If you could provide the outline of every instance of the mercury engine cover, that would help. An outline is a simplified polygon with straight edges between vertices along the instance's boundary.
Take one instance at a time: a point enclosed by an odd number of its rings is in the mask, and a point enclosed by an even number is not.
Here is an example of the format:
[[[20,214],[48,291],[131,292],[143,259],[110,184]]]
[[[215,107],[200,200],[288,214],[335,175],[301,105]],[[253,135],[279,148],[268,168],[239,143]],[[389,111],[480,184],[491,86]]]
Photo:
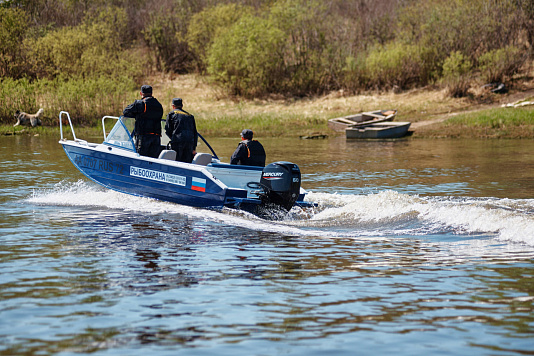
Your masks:
[[[301,173],[299,167],[295,164],[288,162],[275,162],[266,166],[263,170],[260,182],[267,189],[267,203],[270,203],[278,205],[284,208],[288,211],[292,208],[298,198],[300,193],[301,177]]]

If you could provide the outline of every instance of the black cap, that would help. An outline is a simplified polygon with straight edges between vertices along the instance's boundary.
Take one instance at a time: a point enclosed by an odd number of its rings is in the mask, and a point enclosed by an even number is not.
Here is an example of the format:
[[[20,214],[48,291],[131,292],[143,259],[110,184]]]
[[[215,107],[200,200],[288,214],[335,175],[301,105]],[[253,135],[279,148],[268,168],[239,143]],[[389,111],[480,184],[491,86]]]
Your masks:
[[[182,100],[181,98],[173,98],[172,101],[172,105],[179,108],[182,108],[183,105]]]
[[[252,139],[253,137],[253,131],[249,129],[245,129],[241,132],[241,136],[246,139]]]
[[[152,94],[152,87],[149,85],[143,85],[141,88],[141,93],[146,94]]]

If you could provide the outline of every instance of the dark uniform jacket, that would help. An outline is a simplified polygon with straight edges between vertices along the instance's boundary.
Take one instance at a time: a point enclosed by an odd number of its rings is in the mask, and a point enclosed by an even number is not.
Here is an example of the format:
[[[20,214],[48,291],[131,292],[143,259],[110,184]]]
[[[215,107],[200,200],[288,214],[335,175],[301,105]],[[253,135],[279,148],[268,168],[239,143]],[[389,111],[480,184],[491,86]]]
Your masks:
[[[131,117],[135,118],[135,127],[133,133],[137,151],[141,155],[157,158],[161,150],[161,121],[163,114],[163,108],[159,101],[153,97],[146,97],[141,100],[137,100],[133,103],[127,106],[123,111],[123,115],[127,117]]]
[[[194,149],[196,149],[198,137],[194,116],[181,109],[175,109],[168,114],[165,127],[165,131],[167,135],[171,140],[172,143],[186,144],[190,146]]]
[[[163,116],[163,107],[155,97],[146,97],[141,100],[137,100],[133,103],[127,106],[123,111],[123,115],[127,117],[131,117],[135,118],[135,126],[134,135],[142,135],[155,134],[161,136],[161,120]]]
[[[230,163],[234,164],[265,167],[266,154],[262,144],[255,140],[244,140],[239,143],[238,146],[232,156]]]

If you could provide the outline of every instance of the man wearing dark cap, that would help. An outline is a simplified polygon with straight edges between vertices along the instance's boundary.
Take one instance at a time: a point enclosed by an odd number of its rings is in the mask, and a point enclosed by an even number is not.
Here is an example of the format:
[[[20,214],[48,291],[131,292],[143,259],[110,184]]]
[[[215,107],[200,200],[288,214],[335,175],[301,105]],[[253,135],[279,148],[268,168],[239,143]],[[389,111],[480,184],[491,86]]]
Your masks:
[[[171,141],[171,148],[177,153],[176,160],[182,162],[191,163],[193,159],[197,145],[198,137],[194,116],[183,110],[182,98],[174,98],[172,101],[172,111],[167,116],[165,128],[165,132]]]
[[[258,141],[253,140],[253,131],[248,129],[244,129],[241,134],[242,141],[238,145],[236,149],[231,158],[230,164],[233,164],[255,166],[265,167],[266,155],[264,148]]]
[[[135,128],[133,132],[134,139],[137,151],[141,155],[157,158],[161,150],[161,121],[163,114],[163,108],[157,99],[152,96],[152,87],[148,85],[143,85],[140,92],[142,99],[134,102],[126,107],[123,112],[123,116],[135,118]]]

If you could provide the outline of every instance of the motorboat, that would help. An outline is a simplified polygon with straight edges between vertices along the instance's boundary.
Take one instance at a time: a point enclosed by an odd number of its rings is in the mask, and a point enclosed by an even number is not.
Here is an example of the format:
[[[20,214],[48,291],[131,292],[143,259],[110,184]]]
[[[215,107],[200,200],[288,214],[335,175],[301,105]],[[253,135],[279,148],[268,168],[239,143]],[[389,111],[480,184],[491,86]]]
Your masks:
[[[123,193],[166,201],[199,208],[221,208],[225,207],[244,210],[262,217],[279,216],[278,211],[287,212],[295,206],[307,208],[315,205],[305,201],[306,192],[301,186],[301,172],[296,164],[284,161],[274,162],[264,167],[233,165],[221,162],[208,142],[198,134],[212,153],[196,153],[192,163],[175,161],[176,152],[167,148],[168,138],[162,137],[162,149],[158,158],[142,156],[137,152],[132,134],[135,122],[135,118],[107,116],[102,117],[104,139],[102,143],[93,143],[77,138],[68,112],[62,110],[59,115],[59,123],[61,134],[60,143],[69,159],[78,170],[95,182],[107,188]],[[64,137],[63,121],[70,126],[72,140]],[[277,214],[269,214],[276,209]],[[106,127],[111,129],[107,134]]]

